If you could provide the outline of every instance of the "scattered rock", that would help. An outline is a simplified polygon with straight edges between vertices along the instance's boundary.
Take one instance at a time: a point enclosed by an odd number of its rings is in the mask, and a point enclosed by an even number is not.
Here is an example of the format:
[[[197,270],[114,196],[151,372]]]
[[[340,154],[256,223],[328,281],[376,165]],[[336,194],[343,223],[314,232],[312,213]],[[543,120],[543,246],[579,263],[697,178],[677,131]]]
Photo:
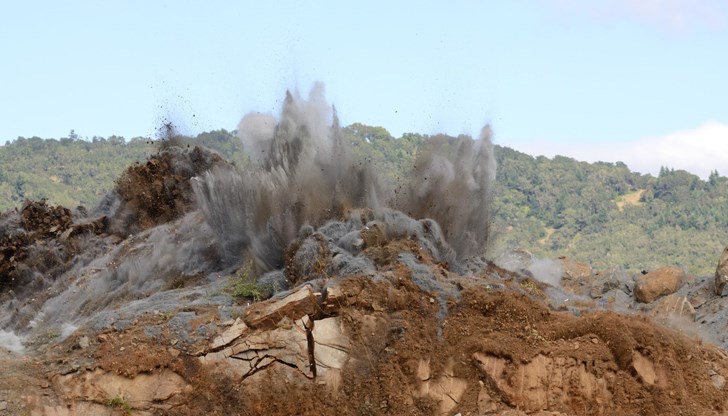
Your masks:
[[[495,265],[512,272],[516,272],[527,269],[534,259],[534,255],[528,251],[520,249],[510,249],[512,250],[507,250],[500,254],[495,260]]]
[[[591,283],[591,279],[593,276],[592,268],[586,263],[580,262],[568,257],[559,257],[562,267],[562,283],[565,288],[575,288],[582,285]]]
[[[611,268],[594,273],[593,282],[591,286],[591,297],[596,299],[603,295],[612,291],[620,291],[630,295],[634,289],[634,279],[625,270],[618,266],[616,266]]]
[[[613,309],[618,310],[627,310],[631,308],[633,302],[633,298],[620,289],[613,289],[608,292],[604,293],[600,298],[607,301],[611,305]]]

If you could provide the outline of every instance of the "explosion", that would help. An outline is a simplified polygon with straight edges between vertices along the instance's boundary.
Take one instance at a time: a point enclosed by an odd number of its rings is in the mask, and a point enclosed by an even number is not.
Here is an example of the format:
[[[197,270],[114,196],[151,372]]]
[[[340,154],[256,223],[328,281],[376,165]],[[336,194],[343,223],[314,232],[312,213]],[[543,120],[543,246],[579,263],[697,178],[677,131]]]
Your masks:
[[[495,161],[489,126],[484,127],[477,141],[463,136],[449,140],[441,137],[430,140],[418,153],[410,176],[398,184],[386,183],[370,163],[356,157],[343,136],[335,108],[325,103],[322,84],[316,84],[307,100],[297,94],[287,93],[280,118],[251,112],[241,120],[238,133],[251,157],[251,165],[242,171],[229,166],[215,167],[194,181],[194,190],[198,204],[208,223],[215,232],[225,258],[232,262],[245,256],[252,259],[258,272],[266,272],[284,267],[284,250],[299,236],[303,226],[319,227],[330,221],[346,220],[355,209],[367,208],[373,211],[372,220],[383,222],[389,237],[412,236],[430,233],[433,241],[440,241],[439,259],[456,267],[456,262],[483,253],[489,238],[490,201],[495,173]],[[401,224],[402,216],[392,214],[392,210],[400,211],[425,222],[407,221],[407,225]]]

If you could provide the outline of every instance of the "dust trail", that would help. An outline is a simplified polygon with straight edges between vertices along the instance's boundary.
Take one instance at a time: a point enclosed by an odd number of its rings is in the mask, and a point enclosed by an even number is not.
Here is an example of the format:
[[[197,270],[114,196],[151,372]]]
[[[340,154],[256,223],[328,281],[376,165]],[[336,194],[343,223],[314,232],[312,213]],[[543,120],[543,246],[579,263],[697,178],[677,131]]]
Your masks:
[[[335,109],[328,107],[323,97],[323,85],[317,84],[306,101],[297,95],[287,93],[280,118],[271,129],[271,118],[264,116],[248,115],[240,123],[239,134],[254,163],[252,168],[241,172],[229,167],[214,169],[194,181],[193,185],[198,205],[216,234],[227,259],[234,261],[244,254],[251,256],[259,271],[269,271],[281,267],[283,250],[298,236],[299,229],[305,225],[320,225],[328,219],[341,218],[350,210],[357,207],[378,207],[382,185],[371,166],[356,159],[343,139]]]
[[[484,126],[478,139],[474,141],[468,137],[449,138],[438,136],[429,141],[425,149],[419,153],[413,174],[395,202],[394,207],[416,218],[431,218],[439,224],[447,240],[455,251],[459,261],[474,255],[482,254],[488,242],[492,214],[490,209],[496,165],[491,137],[492,133],[490,126]]]
[[[297,238],[302,227],[308,225],[317,227],[330,219],[344,219],[353,208],[372,208],[379,219],[391,216],[391,209],[403,211],[416,219],[432,219],[432,222],[416,223],[417,229],[398,231],[404,235],[431,233],[436,241],[447,241],[439,251],[445,254],[455,250],[458,260],[483,253],[488,240],[491,217],[490,204],[492,185],[495,178],[495,161],[489,126],[484,127],[477,141],[465,136],[455,138],[434,138],[421,149],[411,176],[393,197],[383,191],[389,188],[368,162],[358,159],[343,138],[335,108],[326,103],[322,84],[316,84],[306,100],[297,93],[287,92],[281,114],[277,119],[269,114],[252,113],[244,116],[239,125],[238,133],[253,163],[243,171],[228,167],[218,167],[195,179],[193,185],[197,203],[215,234],[227,260],[234,263],[246,255],[253,259],[258,273],[282,268],[285,248]],[[448,262],[456,257],[446,255]]]
[[[540,258],[525,250],[509,250],[502,253],[495,260],[495,264],[507,270],[517,273],[528,275],[541,282],[546,283],[555,288],[560,288],[564,269],[561,261],[556,259]]]
[[[24,351],[23,340],[22,338],[18,336],[13,332],[9,332],[4,330],[0,330],[0,348],[4,348],[10,351],[17,353],[21,353]]]
[[[554,287],[560,287],[561,280],[563,273],[563,265],[559,260],[547,259],[534,259],[527,269],[535,279],[548,284]]]

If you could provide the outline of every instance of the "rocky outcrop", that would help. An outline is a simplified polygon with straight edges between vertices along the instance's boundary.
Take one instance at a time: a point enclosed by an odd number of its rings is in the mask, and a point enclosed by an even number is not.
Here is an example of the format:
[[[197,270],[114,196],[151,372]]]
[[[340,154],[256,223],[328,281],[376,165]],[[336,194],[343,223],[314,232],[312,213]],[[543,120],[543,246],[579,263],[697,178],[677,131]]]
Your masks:
[[[277,328],[243,334],[218,351],[208,353],[200,357],[201,364],[213,366],[235,380],[244,381],[258,372],[275,366],[294,377],[303,377],[336,387],[341,379],[339,374],[348,358],[348,347],[350,342],[344,331],[340,321],[335,317],[314,321],[305,317],[299,320],[284,322]]]
[[[719,260],[714,277],[716,295],[720,296],[724,296],[725,294],[726,283],[728,283],[728,245],[723,251]]]
[[[663,296],[674,293],[686,283],[688,277],[683,270],[675,267],[663,267],[641,276],[636,279],[634,291],[636,301],[644,303],[651,303]]]
[[[246,311],[244,322],[239,319],[228,329],[218,337],[214,339],[209,351],[199,357],[202,365],[211,366],[236,380],[244,381],[260,371],[276,366],[278,371],[288,373],[294,378],[302,376],[337,389],[341,379],[341,372],[349,357],[348,349],[351,343],[339,318],[335,316],[314,320],[320,310],[335,311],[339,307],[330,302],[339,302],[335,295],[331,297],[328,306],[319,306],[317,299],[310,286],[304,285],[283,298],[266,301],[254,305]],[[332,289],[332,293],[340,293],[340,289]]]
[[[446,205],[435,210],[443,221],[439,226],[422,210],[415,218],[386,208],[349,210],[367,199],[356,195],[339,200],[340,183],[330,199],[299,189],[300,177],[291,182],[300,198],[264,198],[271,182],[250,180],[254,190],[233,169],[197,176],[220,163],[212,153],[166,146],[158,156],[127,171],[95,219],[80,221],[68,210],[38,204],[0,218],[0,290],[5,280],[4,264],[24,270],[30,304],[14,298],[7,308],[19,333],[0,332],[1,337],[27,346],[23,357],[0,351],[0,413],[40,416],[252,414],[374,415],[378,414],[538,416],[636,414],[648,416],[720,414],[728,412],[728,356],[723,351],[658,324],[646,314],[619,315],[621,308],[636,308],[668,322],[725,328],[728,299],[713,295],[728,279],[722,258],[714,282],[708,277],[683,287],[688,278],[680,269],[664,268],[636,279],[618,267],[595,273],[588,264],[571,259],[535,259],[530,253],[514,251],[495,266],[479,255],[484,236],[468,233],[487,228],[461,222]],[[252,287],[249,299],[232,294],[243,276]],[[228,274],[253,256],[249,271]],[[240,210],[254,201],[254,211]],[[419,196],[411,202],[426,208]],[[476,259],[461,257],[472,250]],[[645,304],[634,306],[632,295]],[[295,190],[286,184],[281,194]]]
[[[307,285],[303,285],[284,298],[280,299],[273,299],[253,305],[247,309],[243,318],[245,324],[252,328],[275,328],[281,320],[286,318],[292,321],[298,320],[304,316],[316,314],[319,308],[317,298],[311,287]]]
[[[98,369],[94,371],[77,374],[62,375],[54,377],[53,382],[57,392],[61,393],[68,400],[74,402],[89,402],[111,407],[117,406],[126,407],[130,410],[148,411],[156,409],[161,410],[169,410],[183,403],[183,394],[189,393],[191,388],[181,376],[168,369],[161,370],[150,373],[145,373],[129,378]]]

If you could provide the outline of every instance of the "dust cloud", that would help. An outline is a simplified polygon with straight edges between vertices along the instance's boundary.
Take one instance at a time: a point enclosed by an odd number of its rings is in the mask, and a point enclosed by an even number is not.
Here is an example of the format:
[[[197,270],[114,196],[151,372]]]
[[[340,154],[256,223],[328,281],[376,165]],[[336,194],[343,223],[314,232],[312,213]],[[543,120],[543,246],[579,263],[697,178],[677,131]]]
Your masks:
[[[490,204],[496,165],[489,126],[484,127],[477,141],[463,135],[457,138],[435,137],[424,144],[410,170],[412,174],[395,188],[394,184],[387,184],[370,163],[357,157],[344,137],[335,108],[325,101],[323,84],[317,83],[306,99],[297,93],[287,92],[281,113],[277,118],[269,114],[251,113],[243,117],[237,132],[253,162],[242,171],[230,166],[219,166],[192,180],[197,203],[207,222],[214,231],[225,258],[232,262],[243,257],[252,259],[259,274],[283,267],[285,248],[297,238],[303,226],[319,227],[329,220],[343,220],[356,208],[370,208],[377,218],[391,217],[390,210],[400,211],[416,219],[431,219],[433,226],[427,226],[425,230],[399,230],[401,235],[410,235],[425,232],[441,234],[433,240],[444,240],[451,246],[458,261],[483,253],[488,242],[491,219]]]
[[[158,295],[199,283],[221,285],[219,276],[229,274],[244,262],[252,259],[256,277],[285,267],[286,252],[300,239],[299,256],[320,246],[318,238],[324,238],[329,251],[339,254],[334,262],[340,269],[365,272],[374,266],[357,257],[363,242],[380,230],[386,239],[409,239],[431,253],[433,258],[454,268],[467,257],[484,255],[489,236],[491,188],[496,174],[490,128],[486,126],[477,140],[462,136],[457,138],[437,137],[421,145],[408,176],[397,185],[386,183],[373,165],[357,156],[342,132],[335,108],[325,101],[323,85],[317,84],[306,98],[297,93],[287,93],[279,116],[251,113],[241,119],[238,134],[252,160],[243,167],[237,167],[206,150],[168,139],[146,164],[132,165],[117,182],[117,186],[90,215],[72,219],[68,210],[58,212],[63,224],[54,231],[42,229],[24,244],[29,260],[20,260],[14,272],[23,273],[13,292],[7,291],[0,301],[0,345],[19,351],[31,332],[40,337],[49,333],[65,336],[83,324],[107,326],[120,302],[133,300],[127,308],[149,310],[176,304],[175,295],[162,299]],[[0,217],[0,237],[9,239],[32,232],[17,212]],[[32,267],[31,259],[59,258],[45,274]],[[74,253],[70,261],[59,253]]]
[[[461,136],[453,142],[441,136],[431,139],[420,153],[408,183],[395,199],[394,207],[416,218],[430,218],[436,221],[444,232],[445,238],[456,252],[459,260],[482,253],[490,235],[492,185],[496,174],[496,164],[491,140],[492,132],[490,126],[484,126],[477,141]]]

